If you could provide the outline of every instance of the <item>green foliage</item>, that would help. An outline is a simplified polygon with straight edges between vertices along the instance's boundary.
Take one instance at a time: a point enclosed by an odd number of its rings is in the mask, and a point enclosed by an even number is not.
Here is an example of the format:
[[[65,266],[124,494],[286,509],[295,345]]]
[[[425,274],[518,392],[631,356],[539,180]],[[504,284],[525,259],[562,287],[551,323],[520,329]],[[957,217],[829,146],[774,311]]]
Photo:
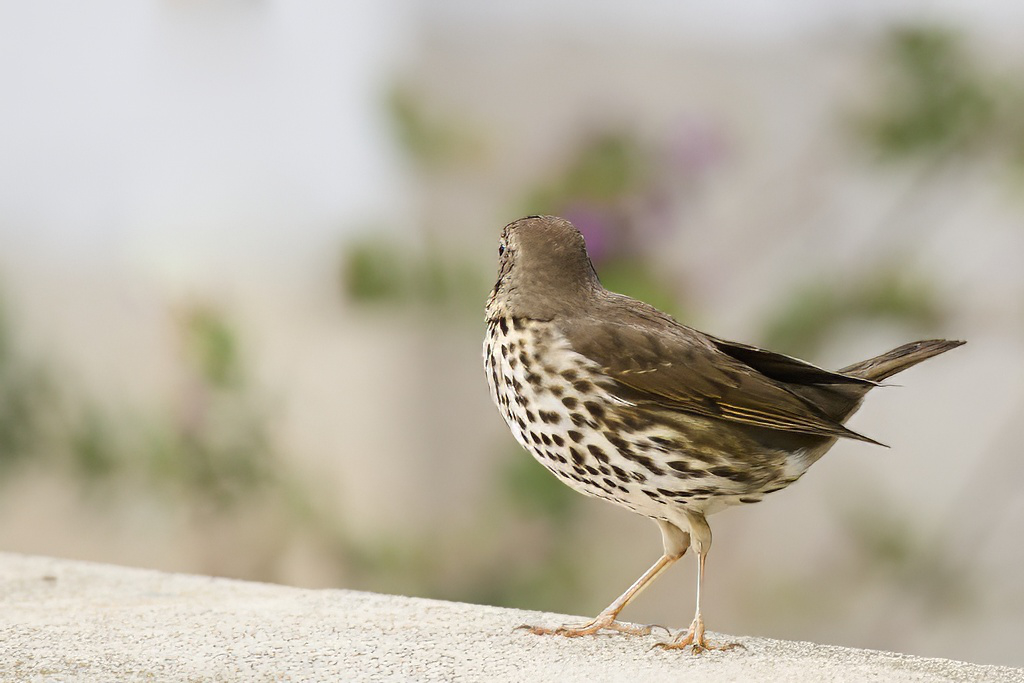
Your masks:
[[[995,104],[984,75],[976,68],[956,35],[941,29],[914,27],[893,31],[885,47],[888,64],[888,86],[881,98],[881,109],[863,121],[864,132],[877,148],[893,156],[940,151],[972,145],[988,132],[995,110]]]
[[[394,245],[384,240],[367,238],[351,244],[346,247],[341,271],[343,291],[354,300],[367,303],[399,301],[406,296],[409,286],[408,277],[402,257]]]
[[[194,366],[204,381],[212,387],[225,390],[237,387],[241,380],[241,370],[236,338],[223,316],[208,306],[193,306],[185,311],[181,325],[190,364]]]
[[[453,166],[478,158],[483,152],[482,145],[468,124],[431,113],[422,97],[411,87],[399,85],[392,89],[386,102],[397,140],[410,159],[422,168],[436,169]]]
[[[65,389],[60,394],[43,379],[48,374],[44,368],[16,353],[6,318],[0,317],[0,466],[31,459],[69,468],[85,486],[114,481],[149,481],[155,490],[175,489],[189,499],[197,496],[219,504],[232,504],[251,491],[268,486],[273,478],[274,455],[267,432],[267,420],[243,390],[245,375],[236,334],[222,314],[210,306],[191,306],[177,318],[185,352],[180,370],[186,379],[178,404],[156,418],[115,413]]]
[[[600,130],[581,139],[569,155],[565,164],[527,194],[522,213],[562,215],[572,220],[585,236],[591,256],[597,265],[602,282],[608,289],[641,299],[669,312],[676,312],[679,306],[678,297],[650,266],[648,257],[657,248],[661,234],[672,229],[670,217],[664,226],[635,209],[639,206],[656,205],[662,200],[663,184],[672,174],[672,169],[631,131],[619,129]]]
[[[423,253],[413,251],[385,238],[366,237],[347,244],[344,250],[341,268],[341,289],[350,299],[361,304],[401,306],[412,305],[457,311],[479,313],[488,289],[485,278],[473,264],[445,255],[438,250],[429,250]]]
[[[515,510],[520,513],[542,517],[557,525],[564,525],[569,521],[579,495],[557,479],[547,470],[517,447],[516,452],[507,460],[500,483]]]
[[[122,445],[116,442],[113,422],[93,407],[86,407],[86,413],[77,424],[72,427],[68,436],[71,456],[71,462],[74,469],[89,481],[104,479],[116,476],[125,465]]]
[[[685,312],[680,304],[679,297],[653,271],[646,261],[635,258],[625,257],[606,261],[601,267],[600,278],[603,286],[612,291],[627,295],[650,304],[680,320],[686,319]]]
[[[186,307],[179,316],[179,332],[184,340],[183,373],[186,379],[185,388],[170,412],[170,420],[159,420],[145,433],[142,452],[147,455],[142,464],[154,485],[178,487],[188,496],[200,496],[219,505],[230,505],[239,501],[247,494],[267,487],[272,483],[275,458],[267,432],[267,417],[255,404],[245,390],[247,382],[236,333],[225,315],[214,307],[202,304]]]
[[[5,468],[24,461],[36,452],[44,438],[44,426],[46,422],[46,406],[54,397],[47,374],[42,367],[25,357],[15,343],[9,319],[1,299],[0,301],[0,468]]]
[[[274,477],[270,452],[263,438],[263,425],[257,421],[240,422],[224,421],[222,416],[205,415],[200,424],[160,424],[152,431],[144,442],[142,467],[154,487],[179,491],[188,499],[201,499],[219,506],[230,506],[272,484]]]
[[[652,160],[637,139],[626,131],[610,130],[585,138],[556,176],[532,192],[527,199],[528,213],[557,214],[567,205],[581,201],[594,202],[606,206],[609,210],[616,199],[640,190],[652,171]]]
[[[929,278],[909,271],[896,260],[891,263],[879,265],[852,279],[844,279],[816,274],[786,298],[782,309],[770,317],[761,336],[764,346],[799,356],[813,356],[828,339],[830,334],[852,321],[862,322],[893,321],[921,331],[936,331],[947,316],[937,287]]]

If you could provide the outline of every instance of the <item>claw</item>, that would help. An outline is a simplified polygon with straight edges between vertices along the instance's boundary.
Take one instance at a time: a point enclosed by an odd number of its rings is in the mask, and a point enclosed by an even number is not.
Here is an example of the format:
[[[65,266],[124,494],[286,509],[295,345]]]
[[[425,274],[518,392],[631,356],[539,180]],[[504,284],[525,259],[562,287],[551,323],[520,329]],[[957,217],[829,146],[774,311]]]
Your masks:
[[[651,649],[675,650],[684,649],[689,646],[693,654],[701,654],[707,651],[717,650],[718,651],[725,651],[737,648],[741,648],[746,649],[742,643],[734,642],[719,644],[714,644],[704,639],[694,640],[687,631],[686,636],[677,640],[675,639],[665,642],[660,642],[653,645]]]
[[[648,624],[644,627],[648,629],[648,635],[655,629],[660,629],[665,631],[666,636],[671,636],[672,632],[669,628],[659,624]]]
[[[702,618],[698,615],[693,622],[688,630],[680,633],[668,641],[656,643],[651,649],[657,648],[667,650],[680,650],[690,646],[693,654],[699,654],[711,650],[717,650],[724,651],[736,648],[746,648],[743,644],[738,642],[726,643],[718,645],[710,643],[705,637],[705,629]]]

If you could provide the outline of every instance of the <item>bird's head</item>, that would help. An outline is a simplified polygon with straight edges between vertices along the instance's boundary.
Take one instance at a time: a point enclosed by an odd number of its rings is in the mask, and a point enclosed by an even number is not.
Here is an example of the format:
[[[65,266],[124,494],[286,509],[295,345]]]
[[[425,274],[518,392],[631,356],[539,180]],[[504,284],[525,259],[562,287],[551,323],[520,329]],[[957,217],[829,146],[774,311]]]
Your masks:
[[[549,320],[578,308],[586,303],[601,286],[588,254],[583,236],[568,220],[551,216],[529,216],[508,224],[502,232],[498,247],[499,259],[498,279],[487,302],[487,318],[492,319],[507,316]]]

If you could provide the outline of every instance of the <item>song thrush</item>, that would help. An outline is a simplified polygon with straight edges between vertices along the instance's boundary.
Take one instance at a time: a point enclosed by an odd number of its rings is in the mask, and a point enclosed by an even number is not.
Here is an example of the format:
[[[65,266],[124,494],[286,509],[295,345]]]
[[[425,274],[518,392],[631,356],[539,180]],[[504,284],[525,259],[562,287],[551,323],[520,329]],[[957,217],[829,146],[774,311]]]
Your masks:
[[[914,342],[835,372],[784,355],[714,337],[685,326],[650,305],[603,289],[588,255],[583,237],[569,221],[551,216],[530,216],[507,225],[500,238],[498,279],[487,301],[484,359],[491,396],[516,439],[557,478],[583,494],[605,499],[657,521],[665,549],[658,561],[596,618],[579,627],[529,627],[533,633],[580,636],[606,629],[646,635],[651,629],[616,621],[620,611],[692,546],[698,558],[696,613],[690,628],[661,645],[670,649],[691,646],[695,652],[714,647],[706,641],[700,599],[705,561],[713,538],[705,517],[728,506],[759,502],[765,495],[791,485],[841,437],[878,443],[842,426],[877,382],[965,342],[936,340]]]

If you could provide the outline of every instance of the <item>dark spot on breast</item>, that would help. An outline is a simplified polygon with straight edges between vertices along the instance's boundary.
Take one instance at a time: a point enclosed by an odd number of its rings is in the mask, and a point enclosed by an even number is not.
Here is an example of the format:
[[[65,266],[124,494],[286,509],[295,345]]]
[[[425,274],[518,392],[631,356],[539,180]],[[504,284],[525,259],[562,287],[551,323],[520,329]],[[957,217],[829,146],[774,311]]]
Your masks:
[[[694,471],[686,461],[677,460],[666,463],[669,467],[678,472],[685,474],[690,474]]]
[[[560,373],[563,378],[568,382],[572,382],[577,379],[578,375],[576,371],[572,369],[567,369]]]
[[[561,399],[562,404],[567,408],[571,410],[575,409],[578,405],[578,401],[576,398],[569,396]]]
[[[629,448],[628,443],[614,432],[605,430],[602,434],[617,450],[622,451]]]
[[[745,471],[730,467],[722,466],[710,468],[708,471],[713,475],[741,483],[746,483],[752,480],[752,475]]]
[[[573,461],[578,467],[585,462],[585,458],[583,454],[578,450],[574,447],[569,447],[570,455]]]
[[[612,469],[619,480],[624,481],[630,481],[626,471],[619,467],[615,465],[611,465]]]
[[[590,393],[593,389],[593,384],[589,381],[584,379],[582,380],[577,380],[571,383],[575,390],[582,394],[586,394]]]
[[[559,385],[553,384],[548,386],[548,390],[556,397],[560,397],[564,394],[564,389]]]
[[[660,437],[652,437],[649,439],[651,448],[658,451],[658,452],[668,454],[674,450],[670,442]]]
[[[645,422],[638,417],[628,412],[624,412],[620,417],[621,425],[620,429],[628,433],[632,433],[640,431],[646,427]]]
[[[567,435],[570,439],[576,443],[581,443],[584,437],[580,432],[573,430],[568,430]]]
[[[605,414],[605,410],[603,406],[594,401],[585,401],[584,406],[593,417],[599,420],[603,418]]]
[[[509,330],[507,321],[505,318],[501,318],[498,323],[502,333],[507,335]]]
[[[560,435],[556,434],[551,434],[551,438],[555,445],[560,447],[565,445],[564,439]]]
[[[608,463],[609,459],[602,449],[596,445],[592,444],[588,444],[587,447],[588,451],[598,460],[601,462]]]
[[[587,427],[593,429],[597,429],[597,423],[590,419],[579,413],[570,413],[570,419],[576,427]]]
[[[643,493],[649,497],[655,500],[659,500],[660,496],[657,492],[644,488],[642,488]]]
[[[561,420],[561,416],[556,412],[552,411],[548,411],[541,410],[539,413],[540,418],[544,423],[549,424],[558,424]]]
[[[761,498],[746,497],[742,497],[738,499],[742,503],[755,503],[760,502]]]
[[[536,373],[531,372],[526,375],[525,379],[530,385],[539,389],[542,387],[542,378]]]
[[[636,462],[654,474],[659,476],[665,474],[665,471],[654,463],[650,458],[643,456],[637,456]]]
[[[655,475],[661,475],[665,474],[664,470],[655,464],[651,458],[630,452],[629,453],[621,452],[620,454],[624,457],[640,465]]]
[[[549,446],[553,443],[550,437],[547,433],[542,433],[541,435],[541,439],[545,446]]]

